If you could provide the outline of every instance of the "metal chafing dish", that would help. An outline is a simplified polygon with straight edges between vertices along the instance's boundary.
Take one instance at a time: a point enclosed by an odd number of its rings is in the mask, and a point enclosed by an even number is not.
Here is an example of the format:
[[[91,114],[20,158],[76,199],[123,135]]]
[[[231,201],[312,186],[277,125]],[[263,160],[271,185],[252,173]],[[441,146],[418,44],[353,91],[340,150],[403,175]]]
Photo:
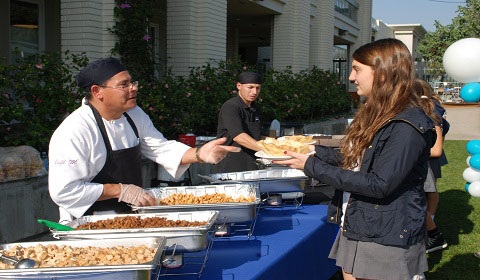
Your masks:
[[[176,246],[178,252],[190,251],[188,252],[200,251],[206,248],[208,240],[208,233],[212,228],[218,216],[218,211],[210,210],[212,211],[180,212],[157,213],[141,214],[109,215],[102,215],[84,216],[65,225],[75,228],[88,222],[95,222],[101,220],[112,219],[116,217],[129,216],[137,216],[141,218],[154,217],[162,217],[171,220],[183,220],[191,222],[195,221],[208,223],[204,226],[188,227],[170,227],[148,228],[120,229],[82,230],[65,231],[52,230],[52,234],[54,238],[67,239],[67,240],[76,239],[92,239],[115,238],[148,237],[153,237],[162,236],[166,238],[166,247]]]
[[[156,253],[152,261],[146,263],[138,264],[107,265],[89,266],[59,267],[32,268],[24,269],[0,269],[0,279],[94,279],[98,280],[103,279],[151,279],[152,274],[158,273],[158,265],[161,263],[164,252],[165,242],[165,237],[151,237],[149,238],[135,238],[113,239],[91,240],[87,242],[80,240],[37,242],[11,243],[0,245],[0,249],[4,250],[8,250],[14,246],[31,247],[38,245],[45,245],[43,246],[54,245],[59,246],[64,245],[74,247],[85,247],[89,246],[106,248],[107,247],[124,246],[124,247],[145,245],[151,248],[157,248]]]
[[[132,210],[141,213],[176,212],[190,211],[213,210],[219,211],[218,217],[215,223],[229,223],[248,222],[253,220],[256,216],[257,207],[261,202],[259,190],[257,184],[229,184],[225,185],[213,185],[191,186],[167,187],[148,189],[156,198],[163,199],[175,193],[190,194],[197,196],[201,196],[208,194],[223,193],[235,199],[242,197],[253,197],[256,199],[252,202],[217,203],[213,204],[191,204],[169,205],[143,206],[132,206]]]
[[[298,192],[303,192],[305,183],[308,178],[301,170],[289,168],[273,168],[269,169],[226,173],[218,173],[206,175],[197,175],[206,180],[211,184],[245,183],[250,182],[257,182],[259,185],[259,189],[260,193],[275,193]]]

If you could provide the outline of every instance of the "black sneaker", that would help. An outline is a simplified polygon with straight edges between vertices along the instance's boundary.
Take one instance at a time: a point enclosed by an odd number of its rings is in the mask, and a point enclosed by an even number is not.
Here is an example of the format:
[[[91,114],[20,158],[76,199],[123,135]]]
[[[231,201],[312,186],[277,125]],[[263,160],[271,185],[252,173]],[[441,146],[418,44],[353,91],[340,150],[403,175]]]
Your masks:
[[[436,234],[435,236],[431,237],[428,238],[428,242],[426,248],[426,253],[430,253],[436,251],[441,250],[447,247],[448,245],[444,238],[442,234]]]

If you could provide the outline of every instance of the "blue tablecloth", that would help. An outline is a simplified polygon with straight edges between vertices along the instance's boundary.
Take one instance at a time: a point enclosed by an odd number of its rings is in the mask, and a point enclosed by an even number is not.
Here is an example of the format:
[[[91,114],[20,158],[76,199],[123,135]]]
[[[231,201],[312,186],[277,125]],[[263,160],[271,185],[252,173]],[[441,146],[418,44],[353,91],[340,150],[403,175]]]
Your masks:
[[[225,279],[229,280],[266,279],[329,279],[339,269],[335,265],[334,260],[328,259],[328,254],[333,243],[339,226],[326,223],[327,205],[303,205],[298,208],[294,207],[262,208],[259,212],[253,234],[249,239],[241,237],[223,238],[215,238],[204,270],[200,279]],[[182,279],[184,276],[176,276],[175,279]]]

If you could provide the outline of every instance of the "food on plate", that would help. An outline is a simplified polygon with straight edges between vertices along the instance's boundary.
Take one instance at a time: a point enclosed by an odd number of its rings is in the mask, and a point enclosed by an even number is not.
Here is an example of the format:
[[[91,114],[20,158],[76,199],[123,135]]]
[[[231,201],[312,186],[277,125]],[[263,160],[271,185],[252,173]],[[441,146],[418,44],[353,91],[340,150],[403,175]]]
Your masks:
[[[306,136],[302,135],[293,135],[289,136],[284,136],[280,138],[285,139],[295,141],[306,144],[311,144],[313,141],[314,143],[313,136],[311,135]]]
[[[206,194],[201,196],[196,196],[192,194],[174,193],[174,194],[159,200],[160,205],[168,205],[191,204],[209,204],[224,203],[247,202],[255,202],[255,197],[245,197],[242,195],[236,198],[234,198],[228,195],[221,193],[210,194]]]
[[[88,222],[79,226],[75,229],[89,230],[106,229],[121,229],[144,228],[152,228],[175,227],[189,227],[202,226],[207,224],[207,222],[203,222],[195,221],[190,222],[185,220],[170,220],[164,217],[147,217],[143,218],[136,216],[124,216],[120,217],[115,217],[112,219],[108,219],[100,220],[93,222]]]
[[[36,264],[35,268],[54,267],[67,267],[107,265],[114,265],[137,264],[147,263],[153,261],[157,248],[151,248],[145,245],[131,246],[93,247],[95,246],[76,247],[65,245],[46,245],[38,244],[35,246],[27,247],[15,246],[5,251],[0,250],[1,253],[11,257],[22,258],[29,258],[35,260]],[[11,269],[13,266],[6,264],[0,263],[0,269]]]
[[[309,153],[310,149],[309,145],[301,142],[284,138],[282,139],[277,139],[269,137],[263,140],[257,141],[257,143],[267,155],[272,156],[285,156],[284,151],[288,151],[305,154]]]

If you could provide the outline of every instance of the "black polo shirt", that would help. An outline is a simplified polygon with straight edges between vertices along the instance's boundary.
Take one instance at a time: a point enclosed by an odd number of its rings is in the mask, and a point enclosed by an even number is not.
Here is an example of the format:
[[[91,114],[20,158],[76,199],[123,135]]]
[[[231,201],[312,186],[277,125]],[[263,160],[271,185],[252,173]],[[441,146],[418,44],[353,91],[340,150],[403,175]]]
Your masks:
[[[226,145],[236,146],[241,148],[241,152],[228,153],[224,159],[214,166],[212,171],[216,173],[235,172],[253,170],[257,170],[258,166],[256,163],[255,151],[244,147],[233,141],[235,137],[242,133],[246,133],[256,140],[260,140],[261,134],[260,109],[253,103],[251,107],[248,107],[238,95],[228,100],[223,104],[219,114],[217,133],[217,137],[227,137]]]
[[[233,145],[233,138],[244,132],[248,134],[253,138],[260,141],[261,136],[259,132],[253,131],[249,128],[249,123],[258,123],[260,126],[260,118],[261,112],[254,102],[253,102],[251,107],[248,107],[238,95],[226,101],[222,106],[219,114],[217,130],[217,137],[227,137],[226,145]]]

